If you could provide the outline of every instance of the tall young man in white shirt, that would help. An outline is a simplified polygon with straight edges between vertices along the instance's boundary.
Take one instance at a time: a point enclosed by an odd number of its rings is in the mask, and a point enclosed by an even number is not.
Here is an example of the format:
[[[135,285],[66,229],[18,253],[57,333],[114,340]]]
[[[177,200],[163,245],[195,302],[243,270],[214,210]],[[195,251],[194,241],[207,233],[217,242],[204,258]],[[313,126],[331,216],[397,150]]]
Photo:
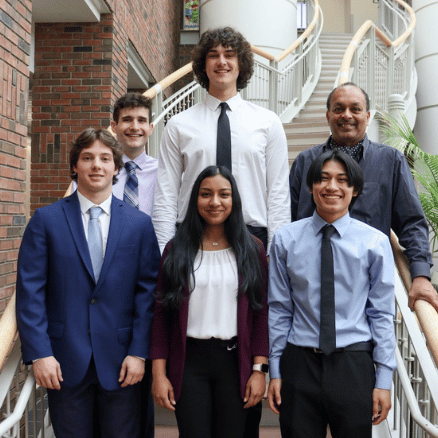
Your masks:
[[[177,225],[184,218],[192,185],[199,173],[207,166],[217,164],[217,141],[218,121],[221,110],[220,104],[225,101],[228,105],[226,113],[229,120],[231,139],[231,169],[242,197],[244,219],[251,232],[261,239],[267,248],[276,229],[290,222],[290,200],[288,182],[288,159],[286,137],[280,120],[273,112],[243,100],[238,91],[246,87],[253,73],[253,55],[249,44],[239,32],[228,27],[207,31],[203,34],[192,54],[194,72],[201,86],[209,91],[204,101],[173,117],[168,122],[162,138],[159,158],[157,187],[154,204],[153,221],[161,250],[173,236]]]

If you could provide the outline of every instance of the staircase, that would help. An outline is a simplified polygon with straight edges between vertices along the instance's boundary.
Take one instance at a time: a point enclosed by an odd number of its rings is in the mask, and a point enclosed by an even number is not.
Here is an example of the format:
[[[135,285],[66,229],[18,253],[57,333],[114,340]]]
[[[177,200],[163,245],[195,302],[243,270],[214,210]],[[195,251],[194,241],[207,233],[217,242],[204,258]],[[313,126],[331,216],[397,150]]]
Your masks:
[[[299,113],[297,117],[290,123],[285,123],[284,127],[287,137],[289,153],[289,162],[291,163],[301,151],[326,141],[330,133],[326,118],[326,100],[330,92],[333,88],[345,51],[353,36],[352,34],[321,33],[320,38],[320,46],[322,61],[322,66],[320,78],[313,93],[303,109]]]

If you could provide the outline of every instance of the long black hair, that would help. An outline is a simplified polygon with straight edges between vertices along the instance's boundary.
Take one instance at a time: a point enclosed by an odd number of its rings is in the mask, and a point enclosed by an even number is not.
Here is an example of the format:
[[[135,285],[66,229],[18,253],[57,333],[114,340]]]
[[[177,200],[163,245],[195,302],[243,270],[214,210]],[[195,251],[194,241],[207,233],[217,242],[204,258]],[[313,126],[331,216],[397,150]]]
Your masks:
[[[232,211],[224,223],[225,236],[236,256],[238,272],[240,281],[239,294],[246,294],[252,308],[256,310],[262,307],[263,288],[262,271],[258,256],[258,245],[263,245],[249,233],[243,219],[241,200],[234,177],[226,167],[209,166],[200,173],[193,186],[185,218],[178,228],[162,267],[162,289],[159,299],[167,309],[177,309],[183,297],[183,292],[185,285],[189,284],[190,277],[194,281],[194,261],[197,253],[202,244],[203,236],[206,223],[199,213],[197,205],[199,191],[201,184],[204,179],[212,176],[221,175],[230,182],[232,191]]]

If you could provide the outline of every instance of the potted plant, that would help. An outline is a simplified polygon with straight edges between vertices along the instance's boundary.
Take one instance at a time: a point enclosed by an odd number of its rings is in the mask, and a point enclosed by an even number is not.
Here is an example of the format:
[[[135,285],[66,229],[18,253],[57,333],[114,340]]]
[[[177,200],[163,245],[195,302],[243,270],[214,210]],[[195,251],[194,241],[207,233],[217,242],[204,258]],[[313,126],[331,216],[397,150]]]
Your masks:
[[[382,130],[386,138],[386,143],[398,149],[405,154],[411,167],[412,174],[419,184],[419,195],[422,206],[431,231],[431,249],[433,257],[438,255],[438,155],[431,154],[423,151],[420,147],[406,118],[404,115],[396,119],[387,114],[380,117],[382,124]]]

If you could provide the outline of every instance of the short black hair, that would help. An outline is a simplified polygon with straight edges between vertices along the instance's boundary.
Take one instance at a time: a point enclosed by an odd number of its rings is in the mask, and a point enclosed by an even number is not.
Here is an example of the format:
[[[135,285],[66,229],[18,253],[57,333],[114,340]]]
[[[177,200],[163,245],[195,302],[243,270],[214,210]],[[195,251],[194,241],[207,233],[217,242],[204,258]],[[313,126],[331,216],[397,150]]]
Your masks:
[[[347,154],[339,150],[329,150],[320,155],[314,160],[309,168],[306,179],[307,186],[309,187],[309,191],[313,189],[313,184],[321,182],[322,178],[322,173],[324,165],[327,161],[334,161],[343,165],[347,178],[349,187],[352,187],[357,194],[352,200],[349,207],[351,208],[358,196],[362,193],[364,181],[362,169],[356,161]]]
[[[365,90],[355,84],[356,83],[350,82],[346,82],[333,89],[328,96],[326,104],[327,110],[327,111],[331,111],[330,110],[331,99],[333,95],[339,88],[348,86],[350,87],[354,87],[358,89],[363,93],[366,103],[366,112],[370,111],[370,102],[369,97]]]
[[[254,69],[254,57],[252,52],[250,43],[244,38],[242,34],[229,27],[224,27],[205,31],[202,35],[199,42],[192,52],[193,70],[200,85],[207,90],[209,89],[209,80],[205,70],[206,56],[209,51],[219,45],[233,49],[236,53],[238,58],[239,74],[237,81],[237,91],[241,90],[246,87],[252,76]]]
[[[117,124],[119,117],[121,109],[130,108],[138,108],[143,107],[148,110],[149,118],[149,124],[152,120],[152,100],[149,98],[139,93],[129,92],[124,95],[117,100],[114,105],[113,114],[113,119]]]
[[[70,152],[70,171],[72,180],[77,180],[77,175],[74,169],[78,162],[81,151],[91,146],[95,141],[99,140],[106,146],[110,148],[113,154],[113,159],[115,164],[115,168],[119,170],[124,166],[122,158],[123,152],[120,145],[107,129],[99,128],[98,129],[90,127],[82,131],[76,139],[76,140],[72,142]],[[117,183],[117,176],[113,175],[113,184]]]

